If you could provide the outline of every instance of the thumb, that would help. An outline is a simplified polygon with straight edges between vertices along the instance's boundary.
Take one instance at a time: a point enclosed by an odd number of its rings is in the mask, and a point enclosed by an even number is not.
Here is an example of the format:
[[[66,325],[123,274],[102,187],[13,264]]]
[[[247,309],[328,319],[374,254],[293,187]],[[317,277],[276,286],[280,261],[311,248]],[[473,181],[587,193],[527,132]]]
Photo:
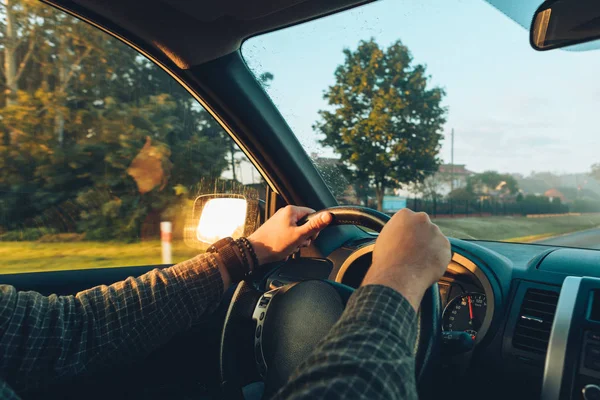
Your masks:
[[[315,235],[327,226],[333,219],[332,213],[326,212],[321,212],[316,215],[308,220],[308,222],[298,228],[298,232],[300,236],[305,237],[309,237]]]

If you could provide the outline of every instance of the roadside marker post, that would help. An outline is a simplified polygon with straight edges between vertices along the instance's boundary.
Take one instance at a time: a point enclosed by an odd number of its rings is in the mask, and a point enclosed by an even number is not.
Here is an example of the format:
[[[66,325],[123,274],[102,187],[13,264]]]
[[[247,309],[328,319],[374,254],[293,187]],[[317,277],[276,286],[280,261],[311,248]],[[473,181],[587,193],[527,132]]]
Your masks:
[[[172,223],[166,221],[160,223],[161,236],[162,258],[162,264],[172,264]]]

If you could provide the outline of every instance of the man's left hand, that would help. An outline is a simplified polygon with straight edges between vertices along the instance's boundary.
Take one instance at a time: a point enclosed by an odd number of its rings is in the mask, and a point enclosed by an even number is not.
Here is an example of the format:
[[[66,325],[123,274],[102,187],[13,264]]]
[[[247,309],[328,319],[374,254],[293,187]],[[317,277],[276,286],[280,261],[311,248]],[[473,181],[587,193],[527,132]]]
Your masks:
[[[257,230],[252,234],[248,238],[256,253],[259,263],[262,264],[284,260],[302,247],[308,247],[317,236],[319,232],[327,226],[332,220],[332,215],[329,213],[322,213],[319,218],[312,219],[304,225],[298,226],[298,221],[307,215],[316,211],[307,207],[289,206],[280,209]]]

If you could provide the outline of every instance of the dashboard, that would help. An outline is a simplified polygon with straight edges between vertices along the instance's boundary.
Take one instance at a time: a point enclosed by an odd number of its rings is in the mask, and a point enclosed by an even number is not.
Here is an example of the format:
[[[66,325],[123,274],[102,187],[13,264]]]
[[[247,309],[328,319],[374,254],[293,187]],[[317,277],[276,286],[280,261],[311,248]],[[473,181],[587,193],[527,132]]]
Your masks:
[[[442,280],[438,283],[442,308],[442,331],[447,332],[464,332],[469,334],[472,340],[478,342],[489,327],[492,315],[488,315],[487,297],[494,297],[489,282],[486,276],[472,261],[458,253],[454,253],[452,259]],[[350,255],[342,265],[335,277],[335,281],[355,288],[359,287],[371,264],[374,244],[372,243],[361,247]]]
[[[445,275],[438,283],[443,311],[440,329],[445,333],[465,333],[473,341],[472,346],[451,352],[445,351],[442,344],[441,355],[435,377],[437,387],[445,398],[485,397],[493,399],[520,398],[576,399],[582,398],[582,390],[591,385],[600,387],[600,271],[600,251],[538,245],[450,239],[454,255]],[[359,286],[370,265],[374,243],[374,238],[345,243],[325,256],[316,254],[290,261],[266,279],[267,284],[272,287],[300,280],[313,279],[329,279],[355,288]],[[580,279],[577,283],[566,284],[575,278]],[[562,333],[556,326],[562,320]],[[596,319],[589,316],[595,311]],[[568,303],[561,308],[561,302]]]

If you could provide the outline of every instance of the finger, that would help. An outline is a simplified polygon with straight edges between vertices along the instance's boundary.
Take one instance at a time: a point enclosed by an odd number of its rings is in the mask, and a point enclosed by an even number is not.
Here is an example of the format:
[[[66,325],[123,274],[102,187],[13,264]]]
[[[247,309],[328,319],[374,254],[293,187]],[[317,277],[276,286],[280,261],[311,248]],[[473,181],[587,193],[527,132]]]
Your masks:
[[[311,208],[305,207],[296,206],[292,206],[292,214],[295,221],[296,222],[307,215],[315,212],[315,210]]]
[[[312,218],[305,224],[297,228],[300,236],[309,237],[315,235],[329,224],[333,219],[332,213],[326,212],[322,212]]]
[[[408,208],[402,208],[393,215],[403,214],[407,214],[411,215],[416,213],[415,212]]]

